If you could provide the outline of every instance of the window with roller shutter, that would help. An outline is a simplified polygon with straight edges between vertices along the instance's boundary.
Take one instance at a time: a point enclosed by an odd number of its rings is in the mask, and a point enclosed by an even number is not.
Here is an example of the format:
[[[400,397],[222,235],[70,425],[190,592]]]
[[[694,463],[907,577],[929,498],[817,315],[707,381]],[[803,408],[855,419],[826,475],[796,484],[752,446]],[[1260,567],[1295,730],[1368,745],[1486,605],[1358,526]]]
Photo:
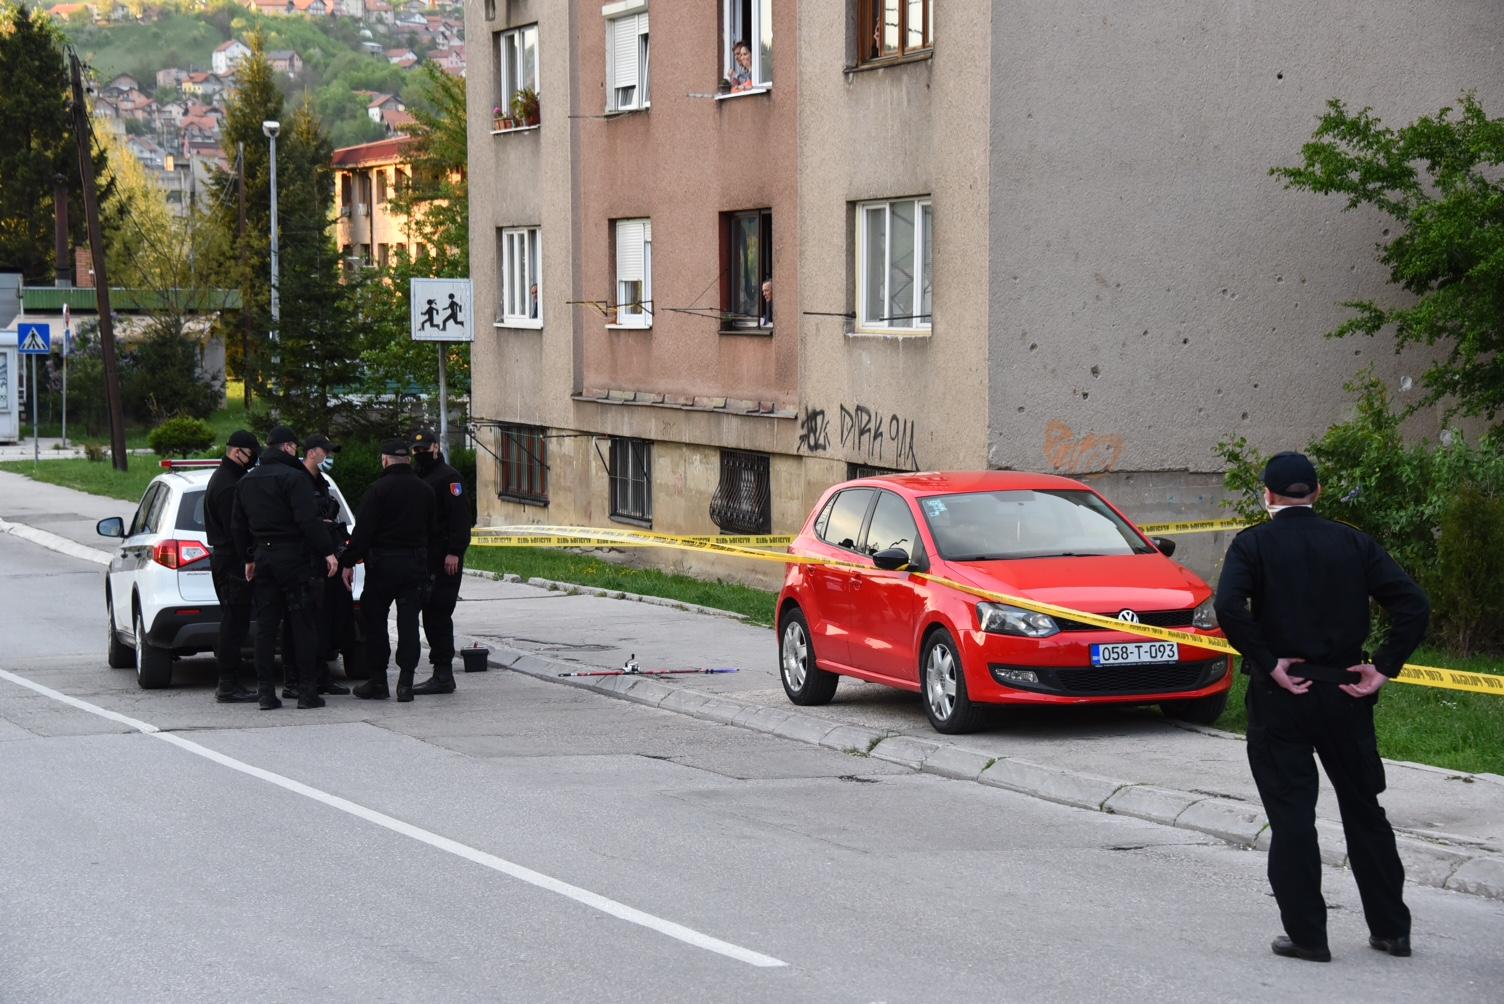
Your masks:
[[[616,270],[615,293],[615,309],[616,323],[621,326],[647,328],[652,324],[651,248],[651,221],[647,219],[628,219],[615,222],[615,266]]]
[[[650,67],[649,22],[646,10],[609,18],[606,22],[606,112],[618,112],[645,109],[650,106],[649,71]]]

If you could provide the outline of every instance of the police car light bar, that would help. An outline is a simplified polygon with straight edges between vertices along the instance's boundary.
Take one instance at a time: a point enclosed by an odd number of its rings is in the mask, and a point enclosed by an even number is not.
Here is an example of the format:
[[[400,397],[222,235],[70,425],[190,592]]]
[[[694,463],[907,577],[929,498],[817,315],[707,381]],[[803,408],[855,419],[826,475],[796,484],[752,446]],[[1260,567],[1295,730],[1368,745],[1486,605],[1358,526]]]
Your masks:
[[[217,467],[220,463],[220,459],[201,459],[197,460],[173,459],[164,459],[159,462],[160,469],[169,470],[209,469]]]

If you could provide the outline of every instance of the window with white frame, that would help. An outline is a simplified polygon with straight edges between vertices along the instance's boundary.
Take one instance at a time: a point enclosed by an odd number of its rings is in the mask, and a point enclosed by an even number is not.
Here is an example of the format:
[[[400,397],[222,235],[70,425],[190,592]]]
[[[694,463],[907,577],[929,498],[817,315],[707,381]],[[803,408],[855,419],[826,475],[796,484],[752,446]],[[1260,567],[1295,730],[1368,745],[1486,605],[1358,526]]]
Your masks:
[[[649,18],[646,10],[609,18],[606,22],[606,111],[614,112],[644,109],[650,106],[650,67]]]
[[[859,203],[856,208],[857,328],[878,331],[928,331],[931,327],[932,297],[932,207],[929,197]]]
[[[498,79],[496,119],[513,117],[513,99],[518,92],[525,89],[537,93],[539,85],[538,44],[538,26],[534,24],[497,33],[498,63]]]
[[[722,35],[722,55],[723,75],[731,94],[769,87],[772,83],[772,0],[723,0]]]
[[[610,440],[609,478],[611,490],[610,511],[612,518],[637,522],[650,523],[653,515],[652,503],[651,453],[652,444],[645,440],[615,437]]]
[[[526,326],[541,324],[541,229],[537,227],[503,228],[500,239],[501,310],[503,323]]]
[[[622,326],[645,328],[651,326],[652,311],[651,256],[652,239],[650,219],[624,219],[615,222],[615,261],[616,323]]]

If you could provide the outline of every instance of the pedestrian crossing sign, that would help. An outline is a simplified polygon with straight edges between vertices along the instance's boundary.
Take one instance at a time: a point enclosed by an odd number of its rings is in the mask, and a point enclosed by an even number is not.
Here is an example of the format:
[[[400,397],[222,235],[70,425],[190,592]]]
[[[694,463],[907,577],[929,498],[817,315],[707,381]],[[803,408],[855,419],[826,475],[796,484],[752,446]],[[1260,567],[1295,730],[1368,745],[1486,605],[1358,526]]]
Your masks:
[[[45,324],[28,323],[17,325],[18,348],[21,355],[46,355],[50,353],[50,326]]]

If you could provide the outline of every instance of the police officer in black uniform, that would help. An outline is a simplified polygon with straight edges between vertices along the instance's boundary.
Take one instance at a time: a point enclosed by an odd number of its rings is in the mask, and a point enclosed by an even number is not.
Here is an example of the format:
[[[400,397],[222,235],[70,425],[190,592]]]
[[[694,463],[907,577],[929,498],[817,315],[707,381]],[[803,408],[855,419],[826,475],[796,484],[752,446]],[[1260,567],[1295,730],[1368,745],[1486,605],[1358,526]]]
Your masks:
[[[237,484],[259,456],[259,445],[254,435],[247,430],[237,430],[228,437],[226,453],[209,481],[205,494],[204,519],[207,540],[211,550],[210,566],[220,610],[220,628],[215,650],[219,676],[215,699],[222,703],[243,703],[257,700],[257,695],[240,684],[241,651],[248,633],[252,607],[252,589],[245,576],[243,553],[236,550],[232,528],[233,510]]]
[[[1385,788],[1384,768],[1377,749],[1373,712],[1381,687],[1399,672],[1424,635],[1430,610],[1426,595],[1372,538],[1350,526],[1319,517],[1311,508],[1321,491],[1314,465],[1300,453],[1278,453],[1264,470],[1265,503],[1273,518],[1239,533],[1228,550],[1214,605],[1227,638],[1243,657],[1243,671],[1249,675],[1247,749],[1252,772],[1271,826],[1268,874],[1286,932],[1270,946],[1276,955],[1321,962],[1330,961],[1315,814],[1319,783],[1312,754],[1318,755],[1337,795],[1351,865],[1359,890],[1372,948],[1397,956],[1410,956],[1411,917],[1402,897],[1404,874],[1391,827],[1377,797]],[[1390,632],[1370,660],[1363,650],[1370,628],[1370,597],[1387,611]]]
[[[339,569],[332,542],[322,520],[310,478],[296,459],[297,438],[291,429],[279,425],[268,437],[268,449],[255,469],[247,473],[237,488],[232,528],[239,551],[247,556],[246,578],[252,582],[256,614],[256,660],[260,708],[266,711],[280,707],[273,676],[275,651],[284,618],[291,623],[294,639],[311,639],[315,631],[311,616],[309,567],[316,558],[321,560],[326,574],[332,576]],[[294,642],[291,655],[297,670],[299,709],[322,707],[310,645]]]
[[[309,594],[311,613],[315,628],[313,637],[301,643],[311,644],[319,695],[349,695],[350,689],[332,682],[328,662],[341,645],[350,626],[352,607],[350,593],[337,576],[327,576],[321,562],[316,559],[311,566]],[[309,475],[318,501],[320,515],[338,556],[348,542],[350,532],[341,517],[340,504],[333,494],[322,470],[332,464],[332,455],[340,449],[324,435],[313,435],[304,440],[302,465]],[[294,678],[285,668],[290,663],[287,655],[296,643],[289,623],[284,630],[283,651],[284,655],[284,699],[295,698],[300,695]]]
[[[463,559],[473,525],[470,504],[458,471],[445,462],[436,436],[430,428],[417,430],[412,439],[414,465],[419,475],[434,489],[438,504],[437,529],[429,548],[430,590],[423,609],[423,629],[428,642],[432,677],[413,689],[417,695],[453,693],[455,688],[452,664],[455,653],[453,615],[463,577]]]
[[[396,657],[399,673],[396,690],[399,703],[413,700],[413,677],[420,656],[419,619],[428,582],[427,565],[429,539],[434,531],[436,502],[433,491],[414,473],[408,441],[394,438],[381,445],[383,472],[365,495],[356,514],[355,529],[341,558],[346,586],[352,582],[354,565],[364,560],[366,568],[361,606],[369,675],[366,682],[353,688],[356,696],[363,699],[388,699],[387,668],[391,653],[387,619],[394,601],[397,607],[398,637]]]

